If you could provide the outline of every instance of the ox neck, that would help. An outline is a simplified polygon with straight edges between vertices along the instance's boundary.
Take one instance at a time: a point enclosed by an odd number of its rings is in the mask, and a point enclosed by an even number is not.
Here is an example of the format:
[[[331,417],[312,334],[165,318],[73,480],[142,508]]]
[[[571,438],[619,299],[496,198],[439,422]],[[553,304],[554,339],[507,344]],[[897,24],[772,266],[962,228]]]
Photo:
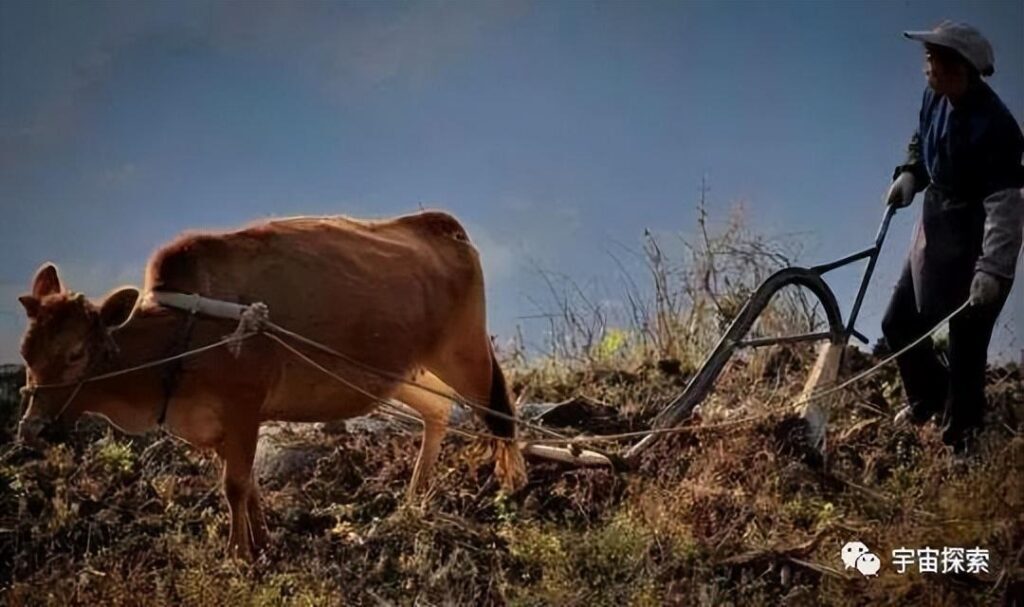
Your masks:
[[[84,400],[82,411],[102,415],[124,431],[131,433],[143,432],[157,426],[164,404],[163,365],[139,370],[86,385],[80,397]],[[126,369],[165,357],[181,324],[181,313],[152,313],[144,312],[132,317],[127,324],[110,333],[119,352],[118,363],[108,371]]]
[[[167,351],[182,321],[181,313],[168,313],[160,311],[138,313],[126,324],[110,332],[119,351],[119,368],[128,368],[155,360],[167,355]]]

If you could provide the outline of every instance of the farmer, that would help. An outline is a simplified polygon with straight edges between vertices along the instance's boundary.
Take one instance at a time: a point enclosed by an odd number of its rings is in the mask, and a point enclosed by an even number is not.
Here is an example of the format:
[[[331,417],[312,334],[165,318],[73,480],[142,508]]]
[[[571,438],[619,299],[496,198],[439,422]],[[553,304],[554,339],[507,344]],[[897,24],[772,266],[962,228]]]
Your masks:
[[[924,190],[924,205],[909,256],[881,324],[885,337],[893,352],[902,349],[969,300],[969,307],[949,321],[948,369],[940,361],[929,338],[897,358],[908,402],[896,420],[922,425],[941,411],[942,440],[960,454],[967,448],[972,432],[981,426],[985,403],[985,372],[988,346],[996,320],[1009,294],[1022,241],[1024,168],[1021,164],[1024,141],[1016,120],[982,78],[995,72],[992,47],[982,34],[969,25],[945,21],[930,31],[903,32],[907,38],[924,42],[926,84],[918,126],[910,141],[905,163],[896,168],[885,202],[902,208],[910,204],[916,192]]]

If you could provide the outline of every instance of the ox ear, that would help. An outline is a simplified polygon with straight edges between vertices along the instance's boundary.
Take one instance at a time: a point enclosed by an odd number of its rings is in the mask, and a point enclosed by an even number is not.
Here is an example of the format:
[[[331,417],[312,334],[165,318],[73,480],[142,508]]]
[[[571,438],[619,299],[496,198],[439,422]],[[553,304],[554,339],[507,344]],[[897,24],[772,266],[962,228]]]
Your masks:
[[[111,328],[118,327],[126,323],[131,316],[140,295],[139,290],[132,287],[123,287],[108,294],[101,305],[100,310],[101,319],[106,327]]]
[[[48,262],[41,267],[37,272],[33,281],[32,294],[36,299],[41,299],[48,295],[61,292],[62,288],[56,267],[53,263]]]
[[[20,295],[18,299],[25,309],[27,314],[28,318],[32,319],[37,317],[40,306],[40,300],[30,294]]]

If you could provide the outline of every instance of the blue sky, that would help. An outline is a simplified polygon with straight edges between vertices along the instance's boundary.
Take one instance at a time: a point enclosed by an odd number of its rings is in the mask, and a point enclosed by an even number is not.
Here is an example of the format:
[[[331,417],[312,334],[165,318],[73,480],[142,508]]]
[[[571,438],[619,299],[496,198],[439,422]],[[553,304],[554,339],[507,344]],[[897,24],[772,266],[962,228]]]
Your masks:
[[[996,75],[989,80],[1019,121],[1024,115],[1024,3],[1010,0],[990,2],[353,2],[0,2],[0,361],[15,360],[24,318],[16,300],[41,262],[57,261],[69,286],[97,297],[120,283],[141,283],[144,262],[155,247],[186,228],[231,228],[269,215],[326,214],[385,216],[428,206],[447,208],[465,222],[485,261],[492,332],[508,338],[518,324],[533,333],[531,299],[543,295],[534,264],[570,275],[581,283],[617,284],[612,241],[638,248],[645,228],[663,234],[692,231],[701,176],[709,176],[711,212],[722,220],[736,203],[744,203],[752,227],[769,234],[795,233],[804,246],[801,261],[811,265],[867,246],[882,214],[881,197],[914,125],[923,85],[921,48],[899,35],[903,29],[927,29],[945,17],[970,22],[987,34],[996,49]],[[909,243],[917,206],[898,215],[859,327],[872,338]],[[1011,353],[1024,346],[1024,299],[1019,288],[1008,305],[998,348]],[[860,269],[831,276],[840,301],[850,303]]]

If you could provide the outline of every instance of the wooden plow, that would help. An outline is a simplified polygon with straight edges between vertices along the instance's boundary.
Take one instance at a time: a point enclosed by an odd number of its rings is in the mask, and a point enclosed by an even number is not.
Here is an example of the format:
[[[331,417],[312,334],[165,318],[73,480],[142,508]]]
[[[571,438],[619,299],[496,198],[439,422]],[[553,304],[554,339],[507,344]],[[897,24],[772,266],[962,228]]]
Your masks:
[[[855,329],[855,324],[895,210],[895,206],[888,206],[872,246],[832,262],[811,267],[788,267],[777,272],[764,281],[744,305],[729,327],[682,392],[666,405],[655,419],[652,431],[626,451],[622,458],[625,465],[634,465],[644,451],[649,449],[671,429],[678,427],[690,417],[695,409],[711,392],[721,372],[734,354],[741,349],[801,342],[822,342],[814,365],[797,402],[803,402],[800,413],[808,424],[810,445],[819,450],[823,448],[828,417],[825,408],[809,398],[835,383],[846,347],[851,337],[867,344],[867,338]],[[828,330],[797,335],[746,339],[747,333],[778,291],[792,284],[809,289],[821,303],[828,325]],[[849,316],[845,323],[834,293],[822,277],[826,273],[864,259],[868,261],[863,272],[858,292]],[[584,466],[614,466],[613,458],[599,452],[576,448],[560,448],[526,443],[524,452],[535,457]]]

